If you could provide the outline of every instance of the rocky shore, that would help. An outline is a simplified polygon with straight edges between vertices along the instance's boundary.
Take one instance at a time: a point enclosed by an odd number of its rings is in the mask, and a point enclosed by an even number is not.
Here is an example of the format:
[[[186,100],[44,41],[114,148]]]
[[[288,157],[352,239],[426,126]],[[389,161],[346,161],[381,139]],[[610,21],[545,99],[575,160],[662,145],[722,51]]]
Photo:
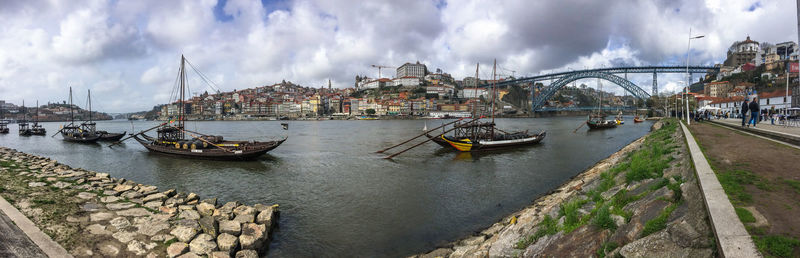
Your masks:
[[[682,134],[675,120],[662,120],[653,125],[653,131],[575,177],[550,193],[535,200],[532,205],[505,218],[480,232],[427,253],[412,257],[711,257],[715,255],[715,239],[708,222],[708,218],[691,160]]]
[[[11,203],[31,220],[43,231],[75,257],[111,256],[116,257],[143,256],[150,257],[258,257],[266,254],[270,239],[270,233],[274,227],[278,212],[277,205],[270,206],[259,204],[249,206],[234,202],[219,204],[215,198],[202,200],[194,193],[182,193],[172,189],[160,191],[157,187],[111,177],[106,173],[100,173],[70,167],[53,160],[0,147],[0,195]]]

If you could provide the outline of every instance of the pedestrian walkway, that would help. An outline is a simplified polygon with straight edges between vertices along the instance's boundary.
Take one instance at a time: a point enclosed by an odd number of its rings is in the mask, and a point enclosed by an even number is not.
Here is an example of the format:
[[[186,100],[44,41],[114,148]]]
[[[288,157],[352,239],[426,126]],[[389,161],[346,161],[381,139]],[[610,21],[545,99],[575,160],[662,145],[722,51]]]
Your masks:
[[[710,120],[711,122],[741,130],[785,142],[795,145],[800,145],[800,127],[787,127],[780,125],[773,125],[768,121],[763,121],[755,127],[741,127],[741,119],[719,119],[715,120]]]
[[[0,232],[3,232],[0,235],[0,257],[47,257],[44,253],[14,222],[7,214],[0,209]]]
[[[723,189],[714,172],[711,168],[703,153],[689,130],[681,123],[682,129],[686,138],[687,142],[694,165],[714,233],[719,245],[719,251],[723,257],[762,257],[756,250],[755,244],[736,214],[734,208]]]

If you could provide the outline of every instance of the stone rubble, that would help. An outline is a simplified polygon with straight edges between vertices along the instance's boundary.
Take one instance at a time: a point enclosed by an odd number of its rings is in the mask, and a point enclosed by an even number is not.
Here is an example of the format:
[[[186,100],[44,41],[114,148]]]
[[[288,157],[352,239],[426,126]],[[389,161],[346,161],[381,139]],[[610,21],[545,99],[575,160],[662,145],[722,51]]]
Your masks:
[[[76,214],[64,214],[63,223],[75,225],[95,240],[72,244],[68,250],[75,257],[109,256],[184,257],[258,257],[266,254],[270,239],[268,235],[274,227],[277,205],[270,206],[259,204],[252,206],[244,205],[238,202],[228,202],[223,205],[217,205],[217,198],[201,200],[196,193],[182,193],[172,189],[161,191],[155,186],[138,184],[130,180],[113,178],[107,173],[100,173],[72,168],[50,159],[24,153],[0,146],[0,173],[11,173],[28,181],[25,185],[31,188],[45,188],[70,194],[79,207]],[[31,198],[11,203],[19,208],[29,217],[42,213],[40,208],[31,208]]]

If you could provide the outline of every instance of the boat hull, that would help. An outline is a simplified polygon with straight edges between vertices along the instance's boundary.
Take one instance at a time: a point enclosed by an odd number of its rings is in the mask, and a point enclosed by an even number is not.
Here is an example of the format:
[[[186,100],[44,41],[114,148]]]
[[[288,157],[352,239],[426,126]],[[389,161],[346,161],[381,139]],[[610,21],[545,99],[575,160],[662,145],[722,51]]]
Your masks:
[[[463,152],[474,152],[498,150],[535,145],[542,141],[546,137],[546,132],[540,132],[542,133],[525,138],[509,140],[483,141],[457,140],[443,135],[435,136],[428,134],[425,135],[434,142],[443,147]]]
[[[118,141],[127,134],[124,132],[122,133],[102,133],[100,136],[99,141]]]
[[[617,127],[617,123],[615,122],[607,122],[609,121],[602,123],[586,122],[587,125],[591,130],[604,129],[616,128]]]
[[[85,143],[94,143],[98,141],[100,137],[99,135],[90,135],[86,136],[78,135],[72,135],[65,133],[62,132],[62,136],[63,140],[68,142]]]
[[[284,142],[286,138],[279,141],[257,142],[250,146],[232,152],[217,148],[197,149],[190,149],[176,148],[172,145],[153,144],[154,140],[150,137],[139,135],[134,135],[133,138],[151,152],[155,153],[184,158],[203,159],[212,160],[235,161],[252,160],[276,148]],[[241,143],[246,142],[225,142],[222,144]]]

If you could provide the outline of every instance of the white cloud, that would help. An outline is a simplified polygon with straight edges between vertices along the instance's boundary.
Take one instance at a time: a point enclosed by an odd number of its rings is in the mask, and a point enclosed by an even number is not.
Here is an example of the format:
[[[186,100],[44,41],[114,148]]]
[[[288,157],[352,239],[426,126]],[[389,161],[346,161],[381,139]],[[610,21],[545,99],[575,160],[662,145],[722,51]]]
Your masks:
[[[692,42],[692,63],[712,64],[723,60],[728,45],[749,35],[757,41],[780,42],[797,39],[795,3],[789,0],[765,1],[751,11],[754,0],[658,1],[593,1],[569,0],[532,2],[520,0],[498,2],[486,0],[453,1],[443,5],[435,1],[341,1],[297,0],[264,6],[258,0],[229,0],[217,15],[224,15],[226,20],[215,15],[216,0],[188,1],[128,1],[94,0],[79,3],[35,0],[4,2],[0,7],[0,84],[0,97],[17,103],[22,100],[46,102],[65,100],[69,85],[83,92],[90,87],[96,94],[97,106],[116,112],[143,110],[168,100],[181,53],[216,82],[222,90],[240,89],[287,80],[314,87],[324,86],[330,78],[335,87],[351,87],[355,75],[378,75],[372,64],[395,66],[420,60],[432,69],[441,68],[457,77],[474,76],[476,62],[481,62],[481,77],[488,77],[492,60],[497,59],[501,74],[531,75],[539,72],[627,64],[684,64],[689,26],[707,37]],[[662,90],[675,90],[681,75],[658,76]],[[628,77],[648,91],[653,76],[639,74]],[[193,91],[208,90],[199,81],[191,81]],[[384,75],[394,75],[393,69],[383,69]]]

